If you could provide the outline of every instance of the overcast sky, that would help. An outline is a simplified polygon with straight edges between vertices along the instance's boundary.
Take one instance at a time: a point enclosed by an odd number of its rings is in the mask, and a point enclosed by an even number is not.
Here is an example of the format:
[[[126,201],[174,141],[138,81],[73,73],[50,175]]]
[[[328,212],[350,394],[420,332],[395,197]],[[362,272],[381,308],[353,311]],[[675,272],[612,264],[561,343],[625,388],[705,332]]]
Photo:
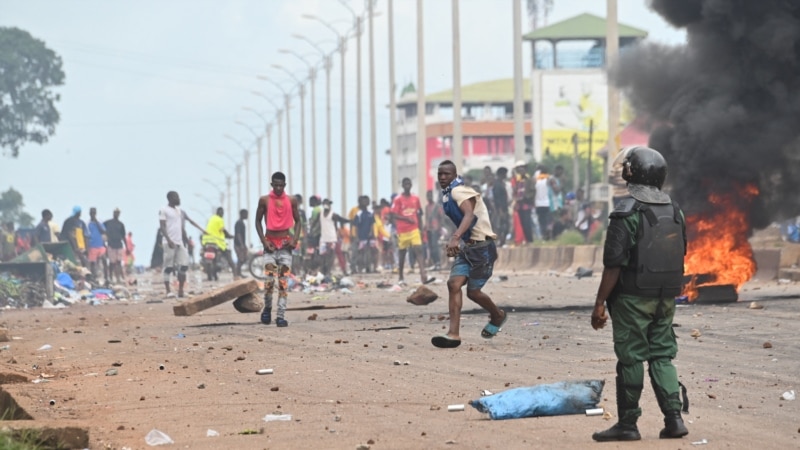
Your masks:
[[[348,9],[333,0],[24,0],[0,0],[0,26],[24,28],[62,57],[66,78],[57,107],[62,117],[55,134],[45,145],[30,144],[21,148],[19,158],[0,157],[0,191],[12,186],[23,194],[27,211],[38,219],[42,208],[50,208],[60,224],[75,204],[83,207],[87,219],[89,207],[95,206],[104,221],[117,206],[138,247],[138,263],[148,264],[158,222],[157,210],[166,203],[165,192],[177,189],[188,214],[204,225],[212,206],[197,193],[218,203],[219,193],[205,178],[224,189],[224,174],[207,164],[210,160],[233,172],[234,162],[216,153],[222,150],[241,163],[243,150],[223,135],[230,134],[247,147],[255,141],[252,133],[235,121],[243,121],[258,133],[263,129],[263,121],[242,107],[251,107],[268,117],[275,116],[271,104],[250,92],[257,90],[280,102],[279,90],[256,77],[263,74],[291,89],[291,77],[270,66],[279,63],[303,79],[308,71],[298,58],[277,52],[282,48],[292,49],[315,63],[321,59],[312,46],[291,36],[302,33],[329,51],[334,49],[334,33],[317,22],[300,17],[303,13],[323,17],[342,33],[351,28],[353,19]],[[462,84],[512,77],[512,3],[507,0],[461,0]],[[450,0],[425,1],[425,41],[426,91],[431,93],[452,87]],[[390,196],[389,125],[388,42],[386,0],[377,0],[375,28],[378,169],[380,196]],[[400,87],[416,79],[416,0],[394,0],[396,83]],[[619,22],[648,30],[653,41],[682,44],[685,34],[672,28],[646,6],[645,0],[619,0]],[[356,165],[355,42],[350,40],[347,53],[347,153],[350,164],[347,193],[355,205]],[[334,209],[341,210],[340,180],[334,174],[333,193],[325,191],[324,73],[317,80],[317,141],[318,153],[317,194],[334,199]],[[586,11],[605,17],[605,2],[598,0],[557,0],[548,22],[553,23]],[[367,43],[366,32],[362,40],[364,188],[370,191]],[[340,160],[340,57],[336,54],[331,78],[333,159]],[[295,99],[291,118],[293,154],[300,153],[299,108]],[[300,190],[300,160],[296,156],[287,189],[293,193]],[[251,161],[251,216],[258,196],[255,157]],[[525,76],[530,69],[530,43],[523,46]],[[306,137],[307,165],[311,171],[311,142]],[[363,2],[350,0],[347,4],[360,13]],[[262,190],[268,190],[268,175],[264,166]],[[523,32],[529,31],[528,18],[524,18]],[[238,208],[234,185],[233,209]],[[270,170],[278,170],[276,157]]]

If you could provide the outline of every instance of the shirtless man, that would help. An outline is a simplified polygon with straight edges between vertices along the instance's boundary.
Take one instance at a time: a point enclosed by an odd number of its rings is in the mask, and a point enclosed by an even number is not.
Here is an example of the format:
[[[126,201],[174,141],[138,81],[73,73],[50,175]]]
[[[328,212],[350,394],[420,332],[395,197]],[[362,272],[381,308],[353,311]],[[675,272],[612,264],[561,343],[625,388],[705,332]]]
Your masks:
[[[271,178],[272,191],[267,195],[260,197],[257,207],[255,222],[257,236],[264,246],[265,272],[266,279],[265,284],[264,307],[261,314],[261,322],[268,326],[272,320],[272,300],[276,278],[278,283],[278,308],[276,322],[277,327],[286,327],[289,323],[284,318],[287,305],[288,287],[288,276],[291,271],[292,257],[292,252],[297,245],[297,239],[301,231],[301,220],[296,199],[285,193],[286,177],[282,172],[275,172]]]

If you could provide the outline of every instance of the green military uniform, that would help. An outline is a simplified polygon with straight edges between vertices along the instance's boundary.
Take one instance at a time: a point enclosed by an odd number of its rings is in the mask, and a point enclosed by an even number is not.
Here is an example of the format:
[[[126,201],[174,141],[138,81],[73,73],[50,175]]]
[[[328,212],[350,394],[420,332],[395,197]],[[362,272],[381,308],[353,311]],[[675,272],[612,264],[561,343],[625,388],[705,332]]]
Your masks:
[[[614,348],[617,359],[617,396],[619,423],[635,425],[642,412],[639,404],[644,378],[643,362],[647,361],[650,380],[661,410],[665,415],[671,411],[680,411],[681,407],[679,384],[676,370],[671,361],[677,355],[677,343],[672,326],[675,309],[674,296],[654,297],[624,294],[619,285],[607,301],[608,310],[612,320]],[[643,214],[635,212],[628,215],[618,214],[612,213],[604,256],[604,265],[619,263],[624,272],[631,262],[631,249],[635,248],[641,233],[640,226],[648,226]]]

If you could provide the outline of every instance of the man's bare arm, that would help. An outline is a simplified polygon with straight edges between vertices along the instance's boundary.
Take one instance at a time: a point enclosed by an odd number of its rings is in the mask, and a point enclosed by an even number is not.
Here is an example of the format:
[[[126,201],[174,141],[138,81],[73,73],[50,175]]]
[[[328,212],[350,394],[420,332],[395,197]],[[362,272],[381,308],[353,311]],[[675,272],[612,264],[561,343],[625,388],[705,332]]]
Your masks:
[[[257,207],[255,221],[255,227],[258,238],[263,244],[265,234],[262,223],[263,223],[263,220],[267,213],[267,205],[264,197],[261,197],[258,202]]]

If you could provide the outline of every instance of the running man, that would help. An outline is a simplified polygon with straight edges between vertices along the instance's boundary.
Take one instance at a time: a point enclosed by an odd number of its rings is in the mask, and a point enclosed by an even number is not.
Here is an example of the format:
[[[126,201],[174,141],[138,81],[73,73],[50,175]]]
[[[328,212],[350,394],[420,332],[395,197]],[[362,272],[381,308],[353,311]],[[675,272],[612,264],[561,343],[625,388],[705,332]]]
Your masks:
[[[301,232],[301,220],[297,200],[285,193],[286,177],[282,172],[275,172],[272,176],[271,181],[272,191],[267,195],[261,197],[258,202],[255,221],[256,233],[264,248],[265,272],[265,285],[264,306],[260,319],[263,324],[268,325],[272,322],[272,303],[276,277],[278,284],[278,308],[276,322],[277,327],[287,327],[288,323],[285,318],[288,293],[288,277],[291,271],[292,259],[292,251],[297,247],[297,239]]]
[[[462,286],[467,285],[467,297],[490,313],[490,319],[481,332],[481,336],[486,339],[491,339],[500,331],[507,318],[507,313],[497,307],[490,297],[481,290],[492,274],[494,261],[498,258],[495,242],[496,236],[491,227],[488,211],[479,193],[464,185],[464,181],[457,175],[457,170],[453,161],[445,160],[438,167],[438,180],[443,192],[443,207],[445,214],[458,227],[448,241],[446,249],[447,256],[455,258],[448,281],[450,324],[448,334],[433,337],[431,342],[434,346],[442,348],[454,348],[460,346],[460,318],[462,306]]]

